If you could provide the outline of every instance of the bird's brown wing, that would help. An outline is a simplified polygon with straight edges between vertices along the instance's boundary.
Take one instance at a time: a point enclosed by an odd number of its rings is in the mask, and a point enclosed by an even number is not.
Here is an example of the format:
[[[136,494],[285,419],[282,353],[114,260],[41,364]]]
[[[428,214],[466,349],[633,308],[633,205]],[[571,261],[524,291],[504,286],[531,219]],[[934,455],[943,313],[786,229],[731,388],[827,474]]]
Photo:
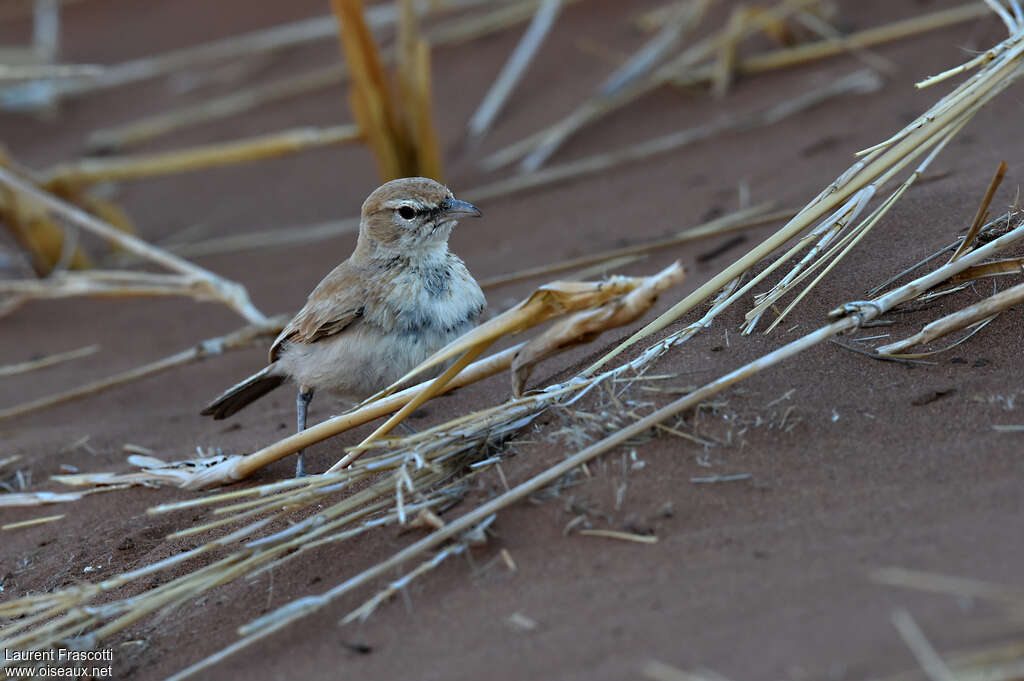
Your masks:
[[[361,279],[346,262],[336,268],[311,293],[305,305],[286,326],[270,348],[270,362],[276,361],[284,343],[313,343],[321,339],[337,334],[350,326],[362,316],[366,297],[365,287],[361,285]]]

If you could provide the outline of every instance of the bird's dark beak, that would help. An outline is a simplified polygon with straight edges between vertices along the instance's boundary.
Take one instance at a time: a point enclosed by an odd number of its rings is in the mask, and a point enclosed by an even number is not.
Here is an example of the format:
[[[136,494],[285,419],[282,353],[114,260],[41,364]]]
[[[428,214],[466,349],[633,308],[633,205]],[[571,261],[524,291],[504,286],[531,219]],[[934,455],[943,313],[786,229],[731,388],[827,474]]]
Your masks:
[[[441,206],[447,216],[456,218],[463,217],[481,217],[482,213],[477,207],[467,202],[452,198],[443,200]]]

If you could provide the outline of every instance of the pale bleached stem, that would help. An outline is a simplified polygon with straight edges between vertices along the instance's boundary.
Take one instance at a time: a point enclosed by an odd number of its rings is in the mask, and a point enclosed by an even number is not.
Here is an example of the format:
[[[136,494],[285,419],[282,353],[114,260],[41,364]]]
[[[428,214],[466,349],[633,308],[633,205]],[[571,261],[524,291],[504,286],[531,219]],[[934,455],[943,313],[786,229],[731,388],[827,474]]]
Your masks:
[[[957,681],[957,678],[934,649],[908,611],[899,608],[892,613],[892,622],[917,660],[930,681]]]
[[[0,377],[16,375],[52,366],[64,362],[94,354],[100,349],[100,345],[90,345],[73,350],[49,355],[39,359],[0,366]]]
[[[340,125],[339,126],[294,128],[265,135],[159,153],[107,158],[92,158],[59,165],[46,172],[44,183],[64,183],[78,186],[100,182],[135,180],[269,159],[327,146],[342,145],[360,141],[362,137],[357,125]]]
[[[1006,26],[1008,31],[1012,34],[1018,29],[1015,21],[998,0],[984,0],[987,5],[996,13]]]
[[[468,126],[470,137],[479,139],[489,130],[494,120],[526,71],[556,20],[562,5],[561,0],[542,0],[529,26],[509,57],[496,80],[469,121]]]
[[[1014,305],[1024,302],[1024,284],[1018,284],[968,307],[929,323],[920,332],[900,341],[878,347],[875,352],[884,355],[896,354],[916,345],[930,342],[948,334],[985,320]]]

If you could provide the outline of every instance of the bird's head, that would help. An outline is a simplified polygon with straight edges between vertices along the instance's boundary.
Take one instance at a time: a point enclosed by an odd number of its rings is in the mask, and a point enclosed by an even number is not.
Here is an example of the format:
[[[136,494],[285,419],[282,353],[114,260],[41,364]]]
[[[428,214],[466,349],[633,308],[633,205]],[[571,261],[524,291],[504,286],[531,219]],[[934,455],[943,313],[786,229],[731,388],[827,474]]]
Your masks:
[[[448,188],[429,178],[413,177],[389,181],[371,193],[362,206],[359,245],[376,250],[394,251],[406,254],[425,250],[446,249],[449,236],[460,217],[481,217],[481,213],[474,205],[456,199]]]

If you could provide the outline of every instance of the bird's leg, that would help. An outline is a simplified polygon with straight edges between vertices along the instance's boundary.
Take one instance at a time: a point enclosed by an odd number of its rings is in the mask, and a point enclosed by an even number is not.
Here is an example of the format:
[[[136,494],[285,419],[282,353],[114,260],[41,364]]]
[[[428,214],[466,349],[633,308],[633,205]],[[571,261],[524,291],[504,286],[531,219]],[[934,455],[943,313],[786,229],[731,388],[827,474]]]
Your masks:
[[[300,385],[296,400],[297,412],[297,433],[302,431],[306,428],[307,408],[313,397],[314,391],[311,387]],[[298,451],[296,466],[296,473],[295,477],[303,477],[304,473],[303,464],[303,450]]]

